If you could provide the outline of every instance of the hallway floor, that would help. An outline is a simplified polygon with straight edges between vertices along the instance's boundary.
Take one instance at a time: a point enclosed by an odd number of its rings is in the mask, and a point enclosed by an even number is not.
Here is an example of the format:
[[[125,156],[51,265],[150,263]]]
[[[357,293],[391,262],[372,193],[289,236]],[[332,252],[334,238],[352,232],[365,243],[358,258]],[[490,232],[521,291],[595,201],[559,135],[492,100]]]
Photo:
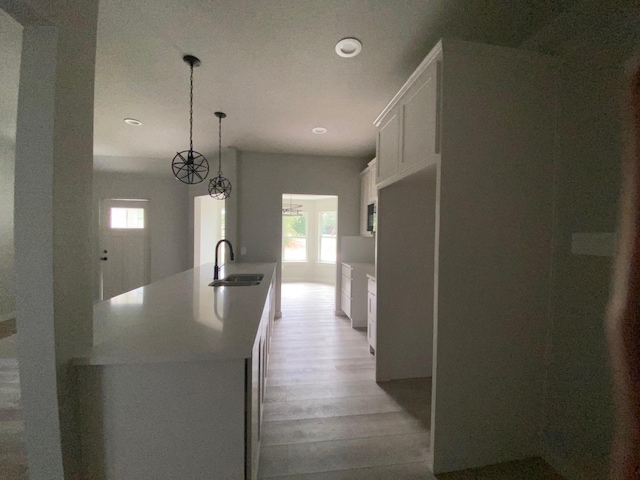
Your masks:
[[[375,357],[369,353],[365,330],[353,330],[347,317],[334,316],[334,287],[326,285],[307,283],[284,283],[282,287],[282,318],[276,321],[269,364],[259,475],[260,479],[304,480],[435,480],[426,465],[429,442],[431,386],[429,379],[404,380],[377,384],[375,380]],[[563,480],[539,457],[525,460],[439,475],[437,480]]]
[[[282,285],[282,319],[276,321],[269,364],[260,465],[260,478],[280,478],[289,480],[382,479],[406,480],[431,478],[425,463],[429,445],[430,399],[431,392],[430,381],[426,379],[391,382],[379,385],[375,381],[375,357],[369,353],[365,330],[353,330],[348,319],[334,315],[334,288],[328,285],[291,283]]]
[[[23,439],[23,424],[20,417],[20,386],[18,366],[15,343],[16,335],[0,339],[0,480],[24,480],[28,479],[27,470],[26,450]]]

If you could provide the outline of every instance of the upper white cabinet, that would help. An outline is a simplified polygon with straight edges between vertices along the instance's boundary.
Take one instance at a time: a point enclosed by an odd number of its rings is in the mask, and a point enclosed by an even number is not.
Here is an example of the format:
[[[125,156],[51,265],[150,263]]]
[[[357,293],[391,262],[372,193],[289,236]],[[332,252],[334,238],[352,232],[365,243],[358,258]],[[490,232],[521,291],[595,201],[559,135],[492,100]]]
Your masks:
[[[376,176],[377,166],[377,158],[375,158],[370,162],[368,164],[368,169],[369,191],[369,203],[373,203],[377,202],[378,197]]]
[[[361,172],[361,188],[360,211],[360,235],[363,236],[372,237],[374,233],[367,230],[368,208],[369,204],[374,204],[377,200],[377,190],[375,174],[376,170],[376,158],[369,162],[367,168]]]
[[[378,127],[377,138],[377,166],[376,183],[379,186],[397,175],[399,167],[400,157],[400,117],[396,108],[385,117],[381,123],[375,123]]]
[[[399,172],[408,172],[421,168],[429,164],[435,164],[439,154],[438,133],[439,117],[438,98],[438,77],[439,61],[433,61],[407,92],[402,105],[403,120],[402,125],[402,140]]]
[[[374,124],[378,127],[377,142],[377,168],[376,183],[378,187],[383,187],[437,162],[440,156],[440,52],[435,51],[421,65],[376,120]]]

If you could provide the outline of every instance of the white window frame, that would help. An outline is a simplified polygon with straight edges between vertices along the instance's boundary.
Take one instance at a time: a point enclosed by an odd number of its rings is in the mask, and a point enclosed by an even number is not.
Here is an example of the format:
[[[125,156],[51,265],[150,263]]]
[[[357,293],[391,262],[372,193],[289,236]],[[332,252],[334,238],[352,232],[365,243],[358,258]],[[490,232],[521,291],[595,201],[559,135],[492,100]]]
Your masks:
[[[318,212],[318,250],[317,259],[318,263],[327,264],[336,264],[337,258],[337,211],[331,210],[326,210]],[[336,239],[336,260],[330,261],[322,260],[322,243],[323,237],[332,238]],[[336,232],[334,236],[327,235],[323,235],[322,230],[323,224],[323,220],[322,216],[326,213],[332,213],[336,214]]]

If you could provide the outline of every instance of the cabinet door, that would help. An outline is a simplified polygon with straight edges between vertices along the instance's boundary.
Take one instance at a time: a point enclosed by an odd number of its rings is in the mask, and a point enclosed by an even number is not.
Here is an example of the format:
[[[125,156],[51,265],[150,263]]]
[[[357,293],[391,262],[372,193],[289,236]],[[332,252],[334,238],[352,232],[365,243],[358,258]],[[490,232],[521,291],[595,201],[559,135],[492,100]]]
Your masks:
[[[369,201],[369,169],[363,174],[361,176],[361,188],[360,211],[360,236],[370,236],[370,232],[367,231],[367,208]]]
[[[347,317],[351,318],[351,298],[348,296],[344,294],[344,291],[341,295],[341,306],[343,311]]]
[[[400,117],[397,113],[389,113],[389,116],[380,127],[377,134],[377,167],[376,184],[379,184],[395,175],[398,171],[400,152],[400,141],[399,137],[400,131]]]
[[[262,407],[261,402],[261,382],[262,364],[261,359],[262,339],[259,333],[252,351],[251,359],[247,359],[248,364],[246,381],[247,411],[248,418],[246,418],[245,422],[247,430],[246,434],[247,442],[247,456],[245,459],[248,479],[257,480],[260,445],[260,419]]]
[[[409,170],[416,170],[437,162],[439,155],[439,88],[438,83],[439,62],[434,61],[424,72],[412,87],[407,91],[402,108],[403,119],[402,146],[402,155],[399,169],[401,173]]]
[[[367,176],[369,183],[369,199],[368,204],[377,202],[377,187],[376,180],[377,162],[375,158],[373,161],[369,163],[369,171]]]
[[[368,312],[367,314],[369,319],[370,319],[374,322],[376,322],[377,316],[376,309],[377,311],[376,299],[376,295],[370,292],[368,292]]]

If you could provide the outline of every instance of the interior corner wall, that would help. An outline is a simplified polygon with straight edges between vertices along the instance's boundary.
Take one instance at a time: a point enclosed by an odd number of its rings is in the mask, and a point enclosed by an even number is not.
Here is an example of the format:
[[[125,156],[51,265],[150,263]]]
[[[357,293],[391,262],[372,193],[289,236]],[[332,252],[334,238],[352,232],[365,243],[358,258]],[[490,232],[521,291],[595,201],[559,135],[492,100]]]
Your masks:
[[[148,218],[150,241],[150,281],[154,282],[193,267],[189,261],[189,253],[193,254],[193,249],[189,242],[187,215],[189,211],[186,185],[175,180],[171,174],[164,176],[158,174],[130,173],[95,170],[93,181],[93,214],[94,281],[93,285],[94,301],[98,301],[99,289],[99,240],[100,236],[99,217],[100,201],[104,199],[148,199]],[[102,164],[106,161],[103,157]]]
[[[23,34],[16,138],[14,226],[15,246],[15,283],[22,408],[30,479],[60,479],[79,474],[80,460],[78,423],[75,417],[77,394],[72,358],[92,345],[91,240],[91,202],[95,61],[98,0],[15,0],[0,2],[0,6],[24,26]]]
[[[527,42],[528,46],[554,54],[563,61],[560,78],[560,110],[558,122],[558,156],[554,267],[551,324],[545,389],[543,438],[544,458],[565,478],[605,478],[614,426],[614,412],[612,386],[604,323],[613,263],[613,257],[571,255],[571,238],[574,233],[615,232],[621,181],[620,166],[624,150],[623,133],[630,121],[623,113],[630,99],[630,77],[624,70],[624,62],[640,52],[640,13],[635,2],[624,0],[605,2],[586,0],[578,3],[576,7],[541,34]]]
[[[622,123],[620,104],[626,93],[629,78],[624,78],[622,66],[590,61],[581,65],[576,61],[568,63],[563,72],[559,147],[560,151],[560,174],[554,267],[555,274],[553,301],[552,354],[548,374],[544,439],[548,458],[560,473],[572,478],[595,468],[606,471],[613,430],[613,398],[604,323],[613,263],[613,257],[571,255],[571,235],[580,232],[615,232],[620,186],[620,167],[623,150],[621,141]]]
[[[0,64],[2,68],[0,72],[0,109],[2,121],[0,128],[0,192],[0,321],[12,318],[15,314],[14,269],[14,223],[15,141],[20,61],[22,38],[22,26],[2,11],[0,11]]]
[[[378,252],[385,252],[377,258],[377,320],[376,381],[384,381],[408,378],[431,377],[433,363],[434,277],[435,224],[436,220],[436,168],[431,169],[411,176],[378,191],[378,223],[377,242]]]
[[[276,313],[281,315],[281,213],[283,193],[329,195],[338,195],[338,256],[337,263],[340,264],[340,236],[357,236],[359,232],[360,188],[360,172],[364,169],[369,158],[335,157],[327,157],[307,155],[287,155],[247,152],[239,152],[238,159],[239,213],[238,217],[239,223],[238,250],[242,247],[246,247],[246,254],[238,259],[244,262],[277,262],[276,297]],[[336,268],[336,291],[339,298],[340,288],[340,276]],[[336,307],[340,310],[339,299],[336,297]]]

